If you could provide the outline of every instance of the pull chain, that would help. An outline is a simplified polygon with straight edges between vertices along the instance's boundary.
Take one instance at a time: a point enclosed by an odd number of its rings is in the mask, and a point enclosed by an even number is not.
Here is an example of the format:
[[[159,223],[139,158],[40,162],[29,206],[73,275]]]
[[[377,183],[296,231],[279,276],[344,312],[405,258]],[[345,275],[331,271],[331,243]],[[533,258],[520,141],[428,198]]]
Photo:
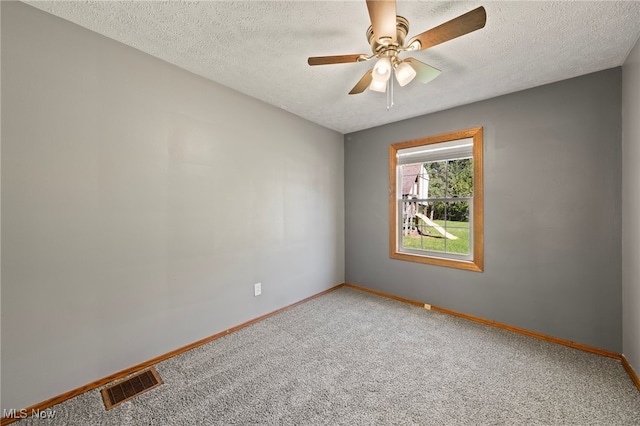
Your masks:
[[[393,92],[394,86],[393,82],[395,69],[391,68],[391,74],[387,83],[387,112],[394,104],[394,94]]]

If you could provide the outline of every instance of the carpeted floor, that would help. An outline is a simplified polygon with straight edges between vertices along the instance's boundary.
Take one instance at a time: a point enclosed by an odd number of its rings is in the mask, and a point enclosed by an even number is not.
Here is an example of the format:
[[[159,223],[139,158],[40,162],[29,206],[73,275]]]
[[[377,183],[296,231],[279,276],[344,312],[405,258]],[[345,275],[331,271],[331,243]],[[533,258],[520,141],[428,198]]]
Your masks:
[[[164,381],[163,385],[107,412],[97,389],[51,408],[56,411],[54,420],[25,419],[18,425],[247,425],[254,424],[295,425],[622,425],[640,425],[640,394],[618,361],[464,320],[348,288],[341,288],[155,366]]]

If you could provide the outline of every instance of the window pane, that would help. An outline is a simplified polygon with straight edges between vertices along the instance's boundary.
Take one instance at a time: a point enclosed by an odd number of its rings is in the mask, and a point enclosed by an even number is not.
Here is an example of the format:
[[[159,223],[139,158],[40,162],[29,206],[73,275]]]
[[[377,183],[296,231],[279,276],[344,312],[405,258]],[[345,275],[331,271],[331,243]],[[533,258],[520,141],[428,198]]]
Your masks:
[[[402,248],[419,249],[424,249],[424,238],[422,234],[424,231],[422,228],[422,224],[419,218],[423,213],[426,207],[416,201],[405,200],[401,203],[402,211]]]
[[[445,197],[446,191],[446,179],[447,161],[440,161],[438,162],[425,163],[424,166],[428,176],[428,192],[429,198],[441,198]]]
[[[471,197],[473,194],[473,163],[472,159],[461,159],[457,160],[448,160],[446,170],[447,192],[447,197]]]
[[[442,202],[430,202],[402,201],[403,210],[403,232],[402,247],[421,250],[437,251],[444,252],[446,248],[446,244],[443,227],[446,207],[446,203]]]
[[[426,213],[425,213],[428,217],[430,221],[434,221],[435,223],[440,222],[442,223],[445,219],[446,211],[446,202],[429,202],[426,208]]]
[[[470,254],[469,221],[469,202],[465,201],[458,202],[447,202],[446,211],[446,219],[443,223],[447,238],[446,251],[451,253]]]
[[[402,183],[401,184],[402,198],[417,198],[419,192],[418,183],[420,181],[419,176],[421,174],[422,166],[421,162],[416,164],[410,164],[402,165],[401,168]]]
[[[419,173],[417,177],[417,197],[420,199],[425,199],[429,198],[429,185],[430,179],[426,168],[426,164],[420,163]]]
[[[463,224],[464,227],[468,228],[469,216],[470,215],[469,202],[467,201],[451,201],[447,203],[446,209],[447,215],[446,220],[456,224]],[[447,226],[453,226],[448,223]]]
[[[414,201],[403,200],[401,204],[402,208],[402,231],[404,236],[410,236],[417,233],[416,213],[418,212],[418,203]]]

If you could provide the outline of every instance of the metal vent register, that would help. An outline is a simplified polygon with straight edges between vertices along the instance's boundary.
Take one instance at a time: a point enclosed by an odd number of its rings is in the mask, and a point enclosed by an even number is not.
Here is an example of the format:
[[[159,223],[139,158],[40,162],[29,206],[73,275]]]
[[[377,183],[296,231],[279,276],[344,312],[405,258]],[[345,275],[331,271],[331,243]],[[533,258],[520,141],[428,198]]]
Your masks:
[[[104,403],[107,410],[112,408],[160,385],[163,383],[156,370],[152,368],[143,372],[130,377],[125,380],[105,388],[101,392]]]

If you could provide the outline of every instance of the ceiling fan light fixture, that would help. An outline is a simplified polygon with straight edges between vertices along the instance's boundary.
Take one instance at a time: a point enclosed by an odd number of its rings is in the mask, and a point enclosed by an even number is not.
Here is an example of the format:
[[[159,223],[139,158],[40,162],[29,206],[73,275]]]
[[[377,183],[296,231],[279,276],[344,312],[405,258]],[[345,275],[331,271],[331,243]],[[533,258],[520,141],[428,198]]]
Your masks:
[[[410,82],[415,78],[417,73],[415,69],[409,64],[405,62],[400,62],[395,69],[395,75],[398,82],[401,87],[403,87]]]
[[[387,81],[381,81],[373,79],[369,85],[369,89],[378,92],[382,92],[383,94],[386,90],[387,85]]]
[[[410,24],[407,19],[396,14],[396,0],[366,0],[371,23],[366,32],[366,37],[371,49],[372,55],[358,54],[310,57],[306,60],[310,66],[362,62],[377,58],[376,64],[365,73],[349,93],[349,95],[363,93],[367,87],[374,91],[387,92],[387,110],[393,105],[394,79],[391,74],[396,74],[396,79],[401,87],[406,85],[415,79],[422,83],[428,83],[439,75],[441,71],[414,58],[400,59],[400,54],[409,51],[425,50],[485,27],[486,21],[486,9],[481,6],[406,40]]]
[[[374,81],[378,81],[386,83],[386,81],[390,78],[391,74],[391,63],[388,57],[380,58],[374,67],[372,77]]]

